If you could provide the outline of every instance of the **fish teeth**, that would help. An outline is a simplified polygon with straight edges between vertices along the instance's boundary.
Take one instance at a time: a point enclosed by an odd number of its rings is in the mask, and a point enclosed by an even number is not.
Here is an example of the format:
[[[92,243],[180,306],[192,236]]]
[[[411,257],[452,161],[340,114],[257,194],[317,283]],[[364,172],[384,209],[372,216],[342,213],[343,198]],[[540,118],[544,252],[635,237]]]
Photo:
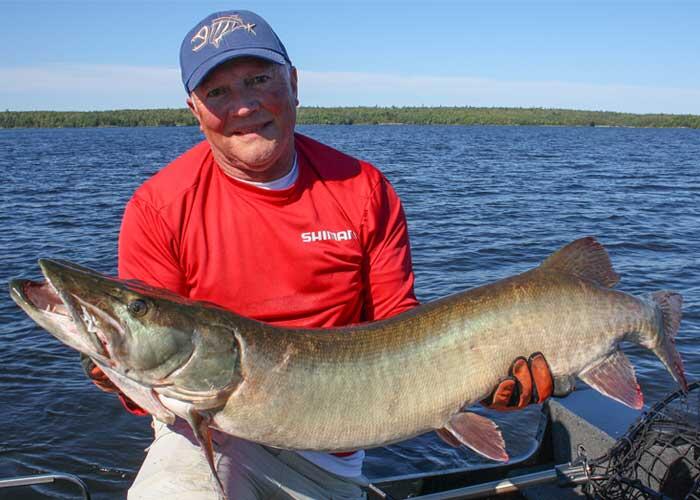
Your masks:
[[[85,306],[81,305],[82,315],[82,319],[85,325],[86,329],[89,333],[97,333],[97,321],[95,317],[87,310]]]
[[[47,304],[44,310],[49,313],[58,314],[68,316],[68,311],[64,304]]]

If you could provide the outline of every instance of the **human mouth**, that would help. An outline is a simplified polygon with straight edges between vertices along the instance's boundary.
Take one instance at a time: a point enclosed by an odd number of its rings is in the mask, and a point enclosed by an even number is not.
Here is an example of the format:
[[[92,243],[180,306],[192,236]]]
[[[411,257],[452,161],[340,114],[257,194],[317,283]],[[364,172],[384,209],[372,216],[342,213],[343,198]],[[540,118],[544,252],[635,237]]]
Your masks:
[[[238,127],[233,131],[233,135],[239,136],[243,136],[251,134],[256,134],[263,130],[271,122],[266,122],[264,123],[256,124],[243,127]]]

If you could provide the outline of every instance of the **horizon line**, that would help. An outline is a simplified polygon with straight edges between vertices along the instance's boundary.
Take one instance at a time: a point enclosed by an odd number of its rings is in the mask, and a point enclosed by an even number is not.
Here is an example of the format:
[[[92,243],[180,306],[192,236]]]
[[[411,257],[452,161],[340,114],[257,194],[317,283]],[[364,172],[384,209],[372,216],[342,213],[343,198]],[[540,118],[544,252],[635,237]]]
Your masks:
[[[490,106],[454,105],[444,104],[446,105],[344,105],[330,106],[318,105],[300,106],[296,109],[313,109],[332,110],[343,109],[347,110],[358,109],[395,109],[399,110],[408,109],[453,109],[494,110],[514,110],[531,111],[535,110],[550,111],[561,111],[577,113],[589,113],[646,116],[700,117],[700,114],[690,113],[656,112],[636,112],[618,111],[598,109],[569,108],[541,106],[510,106],[494,105]],[[104,109],[83,110],[63,109],[36,109],[14,110],[8,109],[0,110],[0,113],[79,113],[83,114],[92,113],[104,113],[138,111],[189,111],[187,107],[131,107]]]

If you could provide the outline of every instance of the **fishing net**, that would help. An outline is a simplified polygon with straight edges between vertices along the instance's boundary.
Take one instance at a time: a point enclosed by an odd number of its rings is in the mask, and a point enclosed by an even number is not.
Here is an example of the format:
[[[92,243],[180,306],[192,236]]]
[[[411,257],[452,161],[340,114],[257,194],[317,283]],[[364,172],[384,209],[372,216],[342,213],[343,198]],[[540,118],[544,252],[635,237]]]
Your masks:
[[[589,498],[602,499],[687,499],[700,500],[700,381],[689,385],[688,393],[676,392],[654,406],[637,421],[606,455],[597,459],[587,461],[588,479],[584,490]]]

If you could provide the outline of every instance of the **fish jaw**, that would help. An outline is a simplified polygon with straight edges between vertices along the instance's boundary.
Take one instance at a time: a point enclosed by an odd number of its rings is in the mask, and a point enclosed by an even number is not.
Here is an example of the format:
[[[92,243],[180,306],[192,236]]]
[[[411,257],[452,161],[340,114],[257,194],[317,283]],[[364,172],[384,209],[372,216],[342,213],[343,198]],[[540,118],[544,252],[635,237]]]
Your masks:
[[[109,364],[109,357],[103,343],[95,333],[88,332],[81,323],[76,322],[65,302],[49,281],[42,283],[29,280],[21,280],[17,279],[10,282],[10,295],[17,305],[40,326],[46,330],[59,340],[82,353]]]
[[[93,350],[82,350],[76,347],[79,351],[104,364],[114,368],[116,365],[113,354],[115,342],[123,332],[118,324],[97,307],[80,299],[80,295],[75,293],[75,287],[66,284],[64,268],[71,268],[78,272],[94,276],[95,272],[78,266],[48,259],[39,259],[39,265],[45,277],[48,287],[63,304],[63,310],[73,321],[74,329],[70,332],[77,335],[93,346]],[[51,333],[55,335],[53,331],[47,330]],[[75,347],[69,343],[70,347]]]
[[[111,367],[115,363],[110,359],[105,343],[101,340],[97,331],[79,327],[67,307],[54,288],[48,282],[40,283],[28,280],[11,280],[10,285],[10,294],[13,300],[40,326],[51,333],[56,338],[67,345],[92,358],[109,379],[127,396],[152,415],[165,423],[174,423],[175,415],[163,405],[151,387],[142,385],[120,374]]]

